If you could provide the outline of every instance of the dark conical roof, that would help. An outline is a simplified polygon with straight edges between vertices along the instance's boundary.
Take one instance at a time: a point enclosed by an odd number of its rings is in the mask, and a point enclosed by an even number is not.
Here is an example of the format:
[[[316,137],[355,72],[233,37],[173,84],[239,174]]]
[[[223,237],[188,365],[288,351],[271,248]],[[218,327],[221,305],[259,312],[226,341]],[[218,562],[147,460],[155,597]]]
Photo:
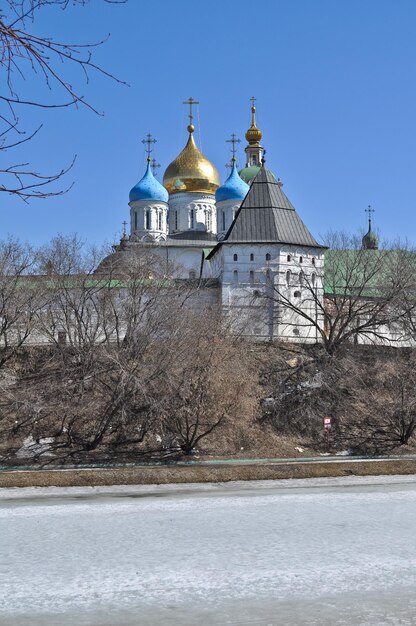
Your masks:
[[[269,170],[263,166],[255,177],[230,229],[224,239],[224,243],[282,243],[312,247],[321,247],[303,223],[292,204],[281,189],[282,185]]]

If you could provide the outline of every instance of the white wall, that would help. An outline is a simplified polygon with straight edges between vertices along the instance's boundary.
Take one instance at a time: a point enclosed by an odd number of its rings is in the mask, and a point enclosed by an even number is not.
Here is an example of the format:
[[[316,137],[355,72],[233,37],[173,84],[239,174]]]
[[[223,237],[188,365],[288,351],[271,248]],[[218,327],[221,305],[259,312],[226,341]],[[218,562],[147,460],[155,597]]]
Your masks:
[[[130,209],[130,232],[132,240],[141,240],[150,237],[157,240],[166,238],[168,231],[168,204],[163,202],[143,201],[135,201],[129,203]],[[147,225],[146,215],[149,211],[149,228],[146,227]]]
[[[211,194],[207,194],[196,192],[183,192],[169,195],[169,233],[181,232],[189,230],[194,230],[210,232],[216,234],[217,232],[217,224],[215,196]],[[191,211],[193,211],[193,223],[192,225]]]
[[[222,245],[223,262],[222,285],[222,305],[225,314],[232,318],[239,332],[264,339],[285,338],[295,341],[313,341],[320,340],[316,328],[301,315],[291,310],[289,302],[300,308],[307,314],[323,323],[322,317],[311,292],[313,275],[314,291],[320,302],[323,298],[323,252],[319,249],[273,244],[226,244]],[[290,270],[290,279],[287,285],[287,274]]]

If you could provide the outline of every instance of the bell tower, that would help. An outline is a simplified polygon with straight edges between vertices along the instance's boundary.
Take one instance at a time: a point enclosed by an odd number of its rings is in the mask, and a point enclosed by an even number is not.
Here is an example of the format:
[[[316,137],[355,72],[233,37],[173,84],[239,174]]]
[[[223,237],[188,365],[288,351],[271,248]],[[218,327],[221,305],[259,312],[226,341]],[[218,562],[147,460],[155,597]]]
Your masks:
[[[256,108],[255,103],[256,99],[253,95],[251,99],[252,104],[251,109],[252,119],[251,126],[247,131],[245,135],[248,142],[246,149],[245,147],[246,159],[246,167],[257,167],[261,166],[263,154],[263,148],[260,143],[262,137],[262,133],[256,124]]]

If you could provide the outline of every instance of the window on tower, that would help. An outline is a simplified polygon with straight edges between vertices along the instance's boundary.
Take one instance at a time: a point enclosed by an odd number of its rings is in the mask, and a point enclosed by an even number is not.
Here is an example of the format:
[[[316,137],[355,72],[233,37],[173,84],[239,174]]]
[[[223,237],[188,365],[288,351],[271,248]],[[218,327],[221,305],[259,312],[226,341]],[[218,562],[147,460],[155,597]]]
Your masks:
[[[175,223],[174,224],[174,228],[176,232],[178,229],[178,212],[179,211],[175,210],[174,219]]]
[[[271,256],[270,253],[266,253],[266,261],[270,261],[271,260]]]
[[[252,155],[252,165],[256,166],[257,164],[257,159],[256,155]]]
[[[147,209],[145,215],[145,228],[148,230],[150,230],[150,209]]]
[[[190,228],[193,229],[194,229],[195,221],[194,209],[191,209],[190,212]]]
[[[254,261],[254,255],[252,252],[250,255],[250,261]]]
[[[222,229],[224,232],[226,228],[225,223],[226,225],[226,217],[224,209],[222,212]]]
[[[233,255],[233,260],[236,261],[238,261],[238,255],[236,254]]]
[[[138,224],[138,218],[137,211],[135,211],[134,214],[134,229],[137,230]]]
[[[163,211],[159,210],[158,215],[158,230],[162,231],[162,212]]]

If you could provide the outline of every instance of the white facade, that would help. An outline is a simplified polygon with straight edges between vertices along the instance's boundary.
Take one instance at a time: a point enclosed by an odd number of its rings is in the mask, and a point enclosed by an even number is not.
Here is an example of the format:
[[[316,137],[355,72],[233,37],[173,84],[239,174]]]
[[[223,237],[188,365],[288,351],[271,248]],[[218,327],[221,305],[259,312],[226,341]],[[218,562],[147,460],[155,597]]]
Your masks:
[[[169,195],[169,234],[188,231],[198,231],[216,234],[217,230],[217,220],[215,196],[211,194],[206,194],[195,192],[183,192]]]
[[[168,204],[161,201],[140,200],[129,203],[130,209],[130,232],[132,241],[158,241],[165,240],[168,234]]]
[[[217,202],[217,206],[216,210],[217,216],[217,232],[219,240],[223,239],[225,235],[229,229],[232,223],[241,204],[241,202],[232,199],[230,200],[224,200],[220,202]]]
[[[223,244],[221,253],[222,275],[221,274],[223,312],[240,333],[266,340],[278,338],[286,338],[293,341],[314,342],[318,340],[316,326],[290,308],[290,303],[302,310],[314,320],[320,317],[320,308],[323,304],[323,270],[324,254],[318,249],[272,244]]]

